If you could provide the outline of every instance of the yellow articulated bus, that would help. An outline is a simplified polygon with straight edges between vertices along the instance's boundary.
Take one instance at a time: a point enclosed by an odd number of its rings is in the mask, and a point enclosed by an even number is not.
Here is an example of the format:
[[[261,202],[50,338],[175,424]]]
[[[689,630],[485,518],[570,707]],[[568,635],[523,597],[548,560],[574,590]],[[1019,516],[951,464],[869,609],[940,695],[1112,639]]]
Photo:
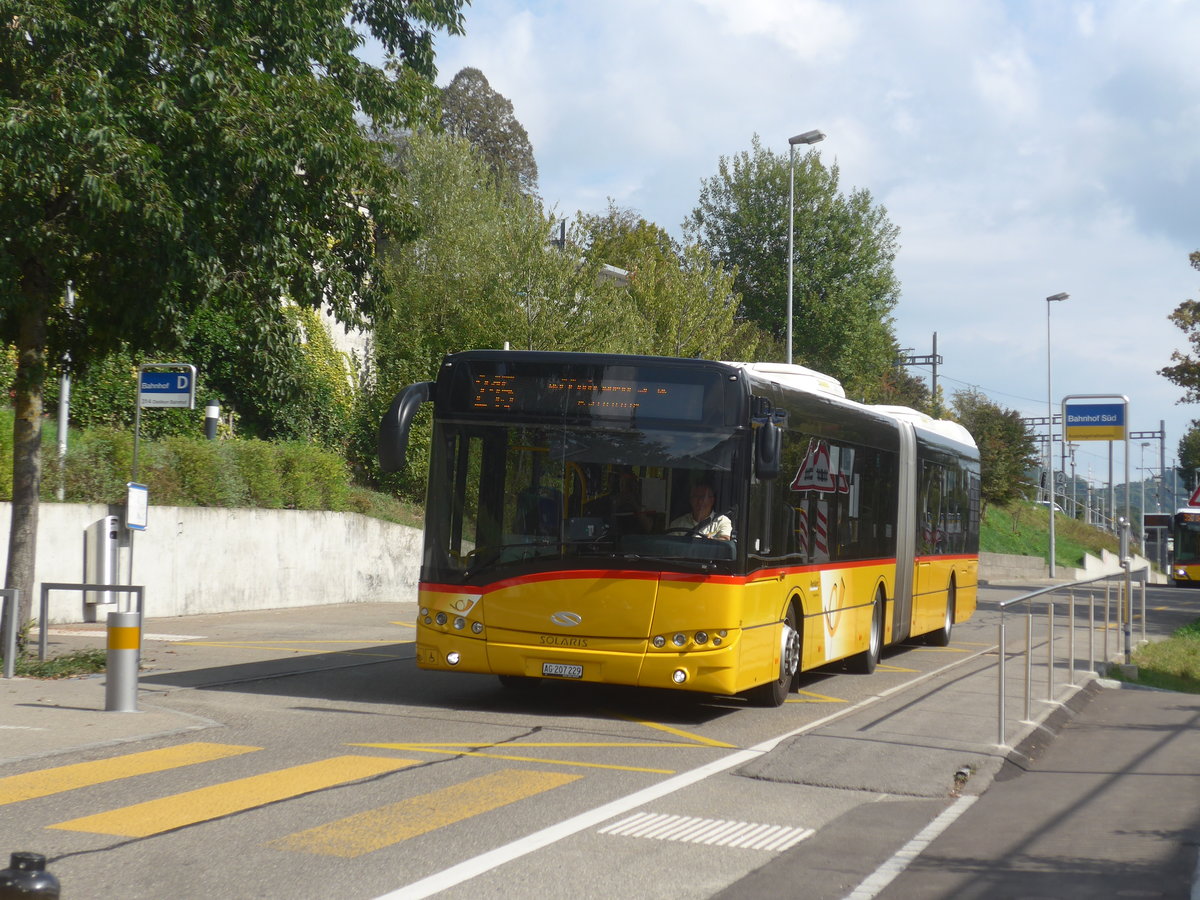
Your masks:
[[[411,421],[423,403],[433,402],[433,429],[417,629],[417,663],[425,669],[497,674],[506,686],[561,679],[744,695],[759,705],[779,706],[796,686],[799,672],[841,660],[869,674],[887,645],[920,636],[948,644],[953,625],[971,616],[976,604],[979,520],[979,462],[975,443],[963,427],[904,408],[867,406],[848,400],[837,381],[799,366],[575,353],[472,351],[446,356],[436,381],[411,385],[398,394],[380,429],[380,458],[385,471],[403,467]]]
[[[1172,582],[1175,586],[1200,586],[1200,507],[1186,507],[1177,510],[1173,517],[1171,530],[1173,549],[1172,561],[1170,567]]]

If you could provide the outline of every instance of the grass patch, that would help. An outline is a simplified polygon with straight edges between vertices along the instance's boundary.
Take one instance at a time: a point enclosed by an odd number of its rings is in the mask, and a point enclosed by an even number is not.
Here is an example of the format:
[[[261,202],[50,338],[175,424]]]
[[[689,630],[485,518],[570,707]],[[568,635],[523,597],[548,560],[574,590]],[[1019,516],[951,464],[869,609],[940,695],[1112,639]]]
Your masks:
[[[83,676],[102,672],[106,670],[107,652],[103,649],[92,648],[79,650],[44,660],[38,660],[36,655],[18,654],[14,662],[14,672],[15,676],[43,679],[54,679]]]
[[[1137,667],[1137,677],[1133,683],[1151,687],[1189,693],[1200,693],[1200,619],[1176,630],[1171,637],[1164,640],[1150,643],[1133,652],[1132,661]],[[1113,676],[1120,678],[1120,669],[1114,669]]]
[[[980,539],[980,550],[988,552],[1047,558],[1049,522],[1046,508],[1026,501],[1018,501],[1006,506],[989,505],[983,518]],[[1055,518],[1055,563],[1060,567],[1081,567],[1085,552],[1099,558],[1101,548],[1115,553],[1119,552],[1119,544],[1116,536],[1057,512]]]

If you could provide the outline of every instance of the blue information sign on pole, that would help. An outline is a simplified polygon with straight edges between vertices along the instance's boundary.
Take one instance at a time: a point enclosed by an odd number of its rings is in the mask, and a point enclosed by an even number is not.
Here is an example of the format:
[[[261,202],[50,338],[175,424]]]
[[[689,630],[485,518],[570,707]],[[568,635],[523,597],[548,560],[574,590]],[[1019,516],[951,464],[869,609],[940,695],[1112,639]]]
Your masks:
[[[144,408],[194,408],[195,380],[194,367],[184,371],[141,371],[139,378],[139,407]]]
[[[1085,441],[1109,441],[1124,440],[1126,436],[1126,405],[1122,403],[1091,403],[1087,404],[1065,404],[1064,436],[1068,442]]]

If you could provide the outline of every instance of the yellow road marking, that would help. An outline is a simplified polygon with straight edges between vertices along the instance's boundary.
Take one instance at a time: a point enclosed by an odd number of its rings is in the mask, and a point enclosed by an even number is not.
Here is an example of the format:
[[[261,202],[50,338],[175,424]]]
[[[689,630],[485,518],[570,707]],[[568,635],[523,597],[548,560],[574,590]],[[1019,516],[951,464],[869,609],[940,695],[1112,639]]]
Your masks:
[[[0,805],[41,797],[116,780],[234,756],[263,749],[258,747],[195,742],[157,750],[139,752],[113,758],[68,765],[0,778]]]
[[[832,697],[808,691],[800,690],[797,693],[813,699],[791,698],[784,702],[795,703],[844,703],[848,701],[840,698]]]
[[[967,653],[972,651],[960,647],[949,646],[945,647],[916,647],[910,648],[916,652],[947,653]]]
[[[471,742],[451,743],[354,743],[347,745],[403,750],[436,752],[443,750],[475,749],[524,747],[529,748],[678,748],[695,747],[693,743],[679,742],[655,742],[637,741],[635,742],[506,742],[500,745],[488,743]]]
[[[353,858],[435,830],[575,781],[583,776],[508,769],[309,829],[271,842],[268,846],[281,850]]]
[[[914,673],[920,670],[881,663],[877,663],[877,670],[884,671],[907,673]]]
[[[417,760],[354,756],[343,756],[231,781],[49,826],[54,829],[130,837],[146,837],[319,790],[418,764]]]
[[[550,759],[465,750],[440,750],[435,747],[428,749],[421,745],[407,745],[383,743],[358,743],[349,745],[378,749],[393,749],[411,752],[427,752],[496,759],[511,761],[575,767],[657,774],[675,774],[675,770],[662,769]]]
[[[709,738],[660,723],[617,714],[615,717],[618,719],[665,732],[688,740],[703,745],[721,748],[733,748],[735,745]]]
[[[395,621],[388,624],[411,628],[415,628],[416,626],[415,622],[403,622]]]

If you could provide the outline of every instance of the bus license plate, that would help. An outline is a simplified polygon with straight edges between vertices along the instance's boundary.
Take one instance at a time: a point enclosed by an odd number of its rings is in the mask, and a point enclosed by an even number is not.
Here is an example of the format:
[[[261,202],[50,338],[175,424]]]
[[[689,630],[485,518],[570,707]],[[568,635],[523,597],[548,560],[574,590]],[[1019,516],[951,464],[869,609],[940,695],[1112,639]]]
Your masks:
[[[583,672],[583,665],[570,665],[554,663],[544,663],[542,669],[542,675],[547,676],[569,678],[582,678]]]

